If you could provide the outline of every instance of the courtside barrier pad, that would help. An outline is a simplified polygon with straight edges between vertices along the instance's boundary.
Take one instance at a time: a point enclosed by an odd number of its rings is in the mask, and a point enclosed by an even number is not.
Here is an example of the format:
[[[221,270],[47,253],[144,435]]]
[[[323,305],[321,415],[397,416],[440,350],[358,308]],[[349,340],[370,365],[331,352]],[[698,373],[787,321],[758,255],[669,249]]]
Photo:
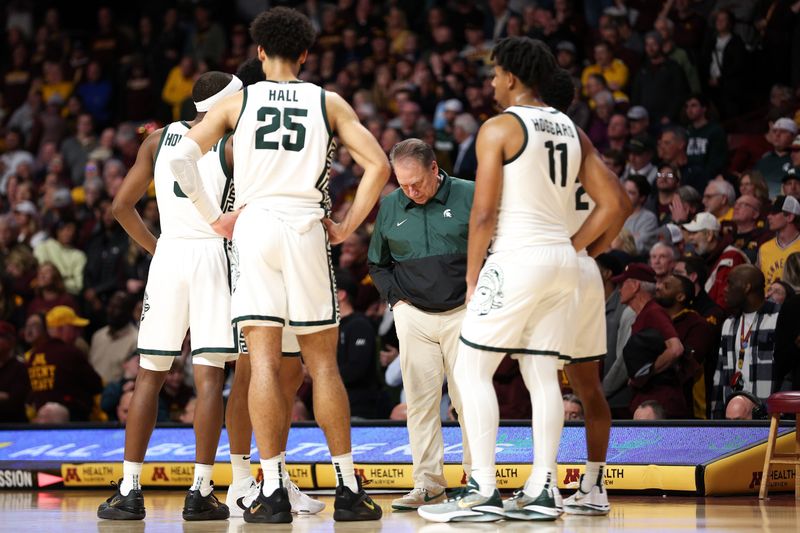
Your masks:
[[[764,422],[740,422],[671,421],[658,423],[619,423],[612,427],[605,478],[608,490],[681,492],[702,495],[746,494],[758,492],[768,429]],[[124,447],[124,429],[95,426],[60,427],[0,426],[0,489],[59,487],[105,487],[121,478]],[[352,431],[353,454],[357,469],[371,488],[405,490],[413,487],[410,446],[405,426],[393,424],[356,425]],[[151,439],[142,474],[144,486],[185,487],[192,483],[195,447],[193,430],[188,426],[157,427]],[[299,487],[305,489],[329,489],[336,485],[323,433],[316,425],[292,427],[287,448],[287,469]],[[530,426],[521,422],[501,425],[496,445],[498,485],[499,489],[516,489],[523,485],[531,471],[532,447]],[[576,488],[586,457],[584,426],[570,423],[564,428],[558,459],[558,481],[561,488]],[[445,451],[445,476],[450,486],[458,486],[466,481],[460,465],[462,448],[460,428],[451,425],[443,428]],[[216,486],[227,486],[231,481],[227,433],[222,431],[213,476]],[[769,476],[770,490],[792,490],[794,486],[794,468],[776,465]],[[790,452],[794,445],[793,427],[782,426],[779,431],[778,452]],[[260,476],[257,451],[253,443],[251,468],[254,476]]]

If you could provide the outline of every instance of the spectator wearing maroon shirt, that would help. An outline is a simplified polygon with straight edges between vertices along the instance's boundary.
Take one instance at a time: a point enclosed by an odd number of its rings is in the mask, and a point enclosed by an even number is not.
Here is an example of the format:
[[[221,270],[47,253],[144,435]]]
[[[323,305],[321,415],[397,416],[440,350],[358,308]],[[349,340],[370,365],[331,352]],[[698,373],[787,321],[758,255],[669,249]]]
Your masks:
[[[27,422],[25,407],[25,402],[30,390],[30,383],[25,365],[15,357],[14,350],[16,343],[16,330],[12,324],[2,321],[0,325],[0,423]]]
[[[629,407],[632,414],[641,403],[648,400],[658,400],[664,407],[668,417],[678,418],[686,415],[686,402],[682,393],[674,394],[678,382],[673,368],[683,353],[683,346],[668,314],[654,299],[656,289],[655,274],[648,265],[641,263],[633,263],[628,265],[623,273],[612,279],[616,283],[621,284],[620,290],[621,302],[628,305],[637,315],[631,328],[631,335],[623,352],[633,391],[633,398]]]
[[[690,308],[694,293],[694,284],[688,277],[671,275],[656,286],[656,300],[668,313],[684,347],[683,357],[679,359],[674,367],[678,383],[686,399],[688,418],[707,419],[707,398],[704,373],[704,364],[714,351],[717,345],[713,327],[698,313]]]
[[[694,245],[694,252],[704,259],[708,268],[709,276],[705,284],[705,289],[713,300],[721,307],[725,308],[724,290],[729,272],[736,266],[749,263],[745,253],[731,245],[732,239],[730,235],[723,237],[720,232],[721,226],[716,217],[712,213],[703,212],[697,214],[691,222],[682,226],[688,234],[687,240]]]
[[[101,379],[90,365],[85,355],[74,346],[43,333],[40,338],[25,355],[25,362],[31,386],[31,393],[28,398],[28,403],[33,409],[37,410],[48,402],[53,402],[63,405],[70,411],[70,421],[87,421],[94,405],[94,396],[103,392]],[[48,327],[58,327],[54,321],[62,311],[51,312],[47,316]]]

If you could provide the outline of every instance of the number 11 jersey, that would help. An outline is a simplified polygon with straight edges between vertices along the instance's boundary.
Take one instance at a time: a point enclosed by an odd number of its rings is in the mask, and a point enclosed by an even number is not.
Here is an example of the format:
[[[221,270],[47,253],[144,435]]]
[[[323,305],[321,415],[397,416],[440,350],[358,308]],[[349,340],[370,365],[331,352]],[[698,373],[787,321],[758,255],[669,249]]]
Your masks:
[[[330,200],[328,192],[329,170],[335,147],[326,111],[324,90],[317,85],[299,81],[280,82],[264,81],[245,87],[240,115],[234,131],[234,181],[236,192],[236,208],[246,205],[267,209],[299,231],[304,232],[330,212]]]
[[[512,106],[504,111],[516,117],[524,131],[524,142],[519,152],[503,163],[503,183],[497,225],[491,248],[492,252],[514,250],[528,246],[545,246],[569,243],[571,235],[568,222],[574,210],[575,194],[575,184],[581,164],[581,146],[576,127],[566,115],[550,107]]]

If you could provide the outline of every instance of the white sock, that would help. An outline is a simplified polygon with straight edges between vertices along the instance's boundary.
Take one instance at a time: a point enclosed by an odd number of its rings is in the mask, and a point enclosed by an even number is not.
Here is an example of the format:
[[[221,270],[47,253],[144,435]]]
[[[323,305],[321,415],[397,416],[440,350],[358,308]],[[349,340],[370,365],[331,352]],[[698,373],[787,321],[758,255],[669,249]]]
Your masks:
[[[266,497],[271,496],[274,491],[283,487],[282,478],[282,469],[281,456],[278,455],[268,459],[260,459],[263,475],[262,492]]]
[[[580,490],[585,493],[589,493],[594,485],[603,484],[603,474],[605,467],[605,462],[594,462],[586,461],[585,473],[581,481]]]
[[[199,490],[201,495],[204,497],[209,495],[212,491],[211,478],[212,477],[213,465],[209,465],[196,463],[194,473],[194,481],[190,490]]]
[[[523,379],[531,395],[532,407],[532,425],[534,448],[534,467],[529,483],[526,483],[525,493],[535,499],[545,487],[548,474],[552,485],[556,483],[557,466],[556,462],[564,421],[563,402],[558,380],[558,360],[554,357],[545,357],[533,356],[520,358],[520,368]]]
[[[286,451],[281,451],[280,455],[282,474],[282,479],[284,486],[288,486],[291,481],[291,478],[287,470],[286,465]]]
[[[120,488],[120,494],[123,496],[127,496],[131,490],[141,490],[140,480],[143,463],[124,461],[123,464],[123,479]]]
[[[358,485],[355,477],[355,473],[352,456],[352,452],[337,456],[332,456],[331,458],[337,477],[337,486],[343,485],[347,487],[356,494],[358,491]]]
[[[250,466],[250,455],[238,454],[230,454],[232,473],[232,485],[243,481],[252,476]]]
[[[454,384],[459,392],[462,405],[462,431],[467,432],[471,456],[471,477],[478,483],[480,492],[483,496],[490,497],[496,488],[495,451],[499,421],[499,412],[496,394],[491,378],[505,355],[472,348],[460,343],[454,371]],[[468,391],[467,395],[460,391]]]
[[[544,488],[554,486],[555,472],[549,469],[545,468],[534,467],[530,476],[526,482],[524,488],[524,493],[530,497],[535,498],[539,496]]]

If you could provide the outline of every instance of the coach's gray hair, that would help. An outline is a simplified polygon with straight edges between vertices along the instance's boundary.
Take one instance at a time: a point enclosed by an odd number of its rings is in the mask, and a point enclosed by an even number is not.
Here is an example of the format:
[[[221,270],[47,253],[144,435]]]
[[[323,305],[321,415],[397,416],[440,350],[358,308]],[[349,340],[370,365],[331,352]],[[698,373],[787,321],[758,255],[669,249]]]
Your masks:
[[[409,158],[416,160],[424,168],[428,168],[435,159],[435,154],[431,146],[417,138],[410,138],[396,144],[391,150],[389,156],[392,167],[396,166],[398,160]]]

